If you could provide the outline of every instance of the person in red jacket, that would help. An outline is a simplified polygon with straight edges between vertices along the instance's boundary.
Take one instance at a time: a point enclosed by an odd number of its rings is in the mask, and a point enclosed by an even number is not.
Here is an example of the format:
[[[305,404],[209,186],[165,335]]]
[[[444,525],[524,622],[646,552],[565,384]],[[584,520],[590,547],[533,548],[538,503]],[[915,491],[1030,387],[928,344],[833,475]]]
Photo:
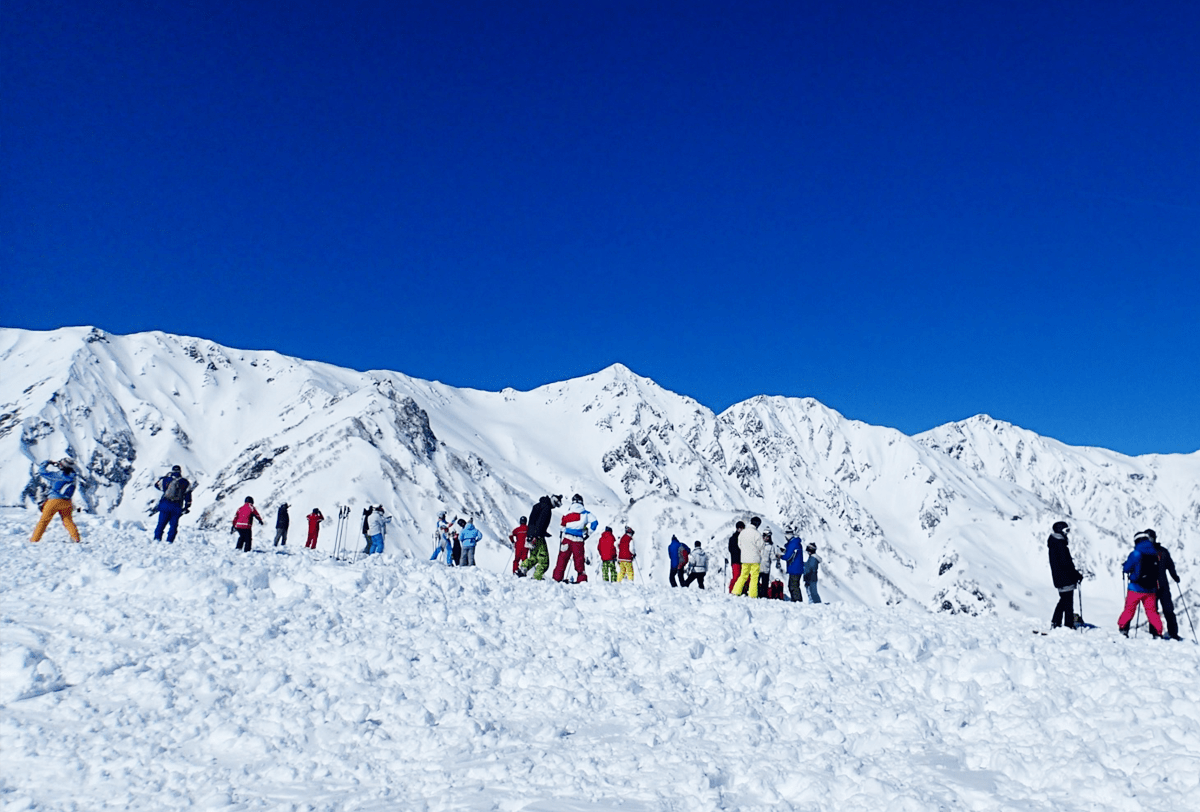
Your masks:
[[[634,578],[633,562],[636,556],[632,546],[634,530],[626,525],[625,531],[618,544],[618,552],[619,572],[617,580],[619,582],[627,578],[632,582]]]
[[[615,582],[617,578],[617,549],[616,540],[611,527],[606,527],[598,542],[598,553],[602,563],[602,580],[608,582]]]
[[[263,525],[263,519],[254,506],[253,497],[247,496],[243,505],[237,510],[233,522],[232,529],[238,533],[239,538],[236,549],[247,553],[251,551],[252,541],[252,529],[253,521],[256,520]]]
[[[528,532],[527,517],[520,517],[519,525],[510,532],[509,538],[514,547],[513,573],[519,576],[523,576],[524,572],[521,566],[527,557],[526,541]]]
[[[316,549],[320,524],[323,520],[324,516],[318,508],[314,508],[312,512],[307,516],[308,524],[308,534],[305,547],[311,549]]]

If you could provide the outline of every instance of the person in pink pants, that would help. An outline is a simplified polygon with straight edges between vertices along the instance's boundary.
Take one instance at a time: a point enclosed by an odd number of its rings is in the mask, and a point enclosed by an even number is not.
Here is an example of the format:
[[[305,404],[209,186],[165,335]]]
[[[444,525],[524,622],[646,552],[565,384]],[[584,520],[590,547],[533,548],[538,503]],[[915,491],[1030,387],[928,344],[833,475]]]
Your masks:
[[[1119,630],[1127,636],[1138,606],[1142,606],[1150,623],[1152,636],[1161,637],[1163,630],[1163,623],[1157,611],[1156,596],[1159,574],[1159,562],[1156,548],[1149,532],[1143,530],[1134,537],[1135,546],[1122,568],[1129,577],[1124,610],[1118,619]]]

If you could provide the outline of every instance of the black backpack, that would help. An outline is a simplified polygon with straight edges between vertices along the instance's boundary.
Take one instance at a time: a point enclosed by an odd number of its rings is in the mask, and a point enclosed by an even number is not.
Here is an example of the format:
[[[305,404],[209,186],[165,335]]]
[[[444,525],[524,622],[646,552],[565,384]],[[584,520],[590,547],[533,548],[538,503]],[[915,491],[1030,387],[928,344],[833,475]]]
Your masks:
[[[164,498],[171,502],[180,504],[184,502],[189,490],[189,484],[188,480],[182,477],[177,477],[168,484],[164,494]]]
[[[1157,555],[1142,554],[1139,559],[1132,582],[1144,590],[1157,591],[1159,578],[1159,560]]]

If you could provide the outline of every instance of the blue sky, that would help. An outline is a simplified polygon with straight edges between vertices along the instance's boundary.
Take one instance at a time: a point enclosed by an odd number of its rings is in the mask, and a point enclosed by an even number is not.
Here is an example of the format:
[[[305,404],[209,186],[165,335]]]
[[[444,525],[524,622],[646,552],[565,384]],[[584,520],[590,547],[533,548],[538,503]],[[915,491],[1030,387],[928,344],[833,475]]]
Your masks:
[[[812,396],[853,418],[914,432],[983,412],[1068,442],[1138,453],[1200,450],[1200,102],[1200,4],[1187,2],[821,3],[432,2],[259,4],[10,0],[0,12],[0,264],[0,324],[39,329],[90,323],[119,334],[153,328],[361,368],[388,368],[465,387],[525,389],[621,363],[717,410],[758,393]]]

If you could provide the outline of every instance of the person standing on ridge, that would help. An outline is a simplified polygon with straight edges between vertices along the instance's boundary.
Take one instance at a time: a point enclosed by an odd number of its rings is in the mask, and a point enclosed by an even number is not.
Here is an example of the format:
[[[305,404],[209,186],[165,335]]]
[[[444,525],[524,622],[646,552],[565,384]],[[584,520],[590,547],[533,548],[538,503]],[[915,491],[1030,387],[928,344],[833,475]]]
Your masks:
[[[548,532],[554,509],[562,504],[562,495],[547,495],[540,498],[530,511],[527,541],[529,552],[526,562],[525,572],[533,571],[533,579],[542,581],[546,572],[549,568],[549,556],[547,544]]]
[[[431,561],[436,560],[441,553],[445,552],[445,565],[452,566],[452,544],[450,538],[450,529],[446,511],[442,510],[438,514],[434,537],[436,545],[429,559]]]
[[[728,588],[728,592],[733,593],[734,586],[741,574],[741,553],[738,538],[741,531],[745,529],[745,522],[739,521],[735,524],[735,529],[728,542],[729,558],[731,566],[731,577]]]
[[[153,537],[155,541],[162,541],[164,528],[167,529],[167,543],[173,543],[176,537],[181,516],[190,510],[192,485],[182,474],[181,466],[175,464],[170,472],[156,481],[154,487],[163,493],[155,509],[160,514]]]
[[[682,586],[685,579],[684,570],[687,558],[684,552],[686,546],[676,538],[673,534],[668,549],[670,564],[669,582],[672,587]]]
[[[306,517],[308,521],[308,532],[305,547],[309,549],[316,549],[320,524],[324,520],[324,516],[318,508],[313,508],[312,512]]]
[[[627,579],[633,582],[635,574],[633,565],[637,554],[633,549],[633,542],[634,530],[627,525],[625,531],[618,544],[618,555],[619,573],[617,579],[618,583]]]
[[[252,496],[247,496],[244,503],[237,511],[233,520],[232,529],[238,533],[238,541],[235,549],[248,553],[252,551],[252,533],[253,521],[257,520],[260,524],[264,524],[263,519],[254,506],[254,500]]]
[[[763,598],[769,597],[775,562],[778,558],[778,553],[773,544],[773,537],[771,529],[762,530],[763,544],[760,565],[758,597]]]
[[[741,552],[742,562],[740,575],[733,589],[733,594],[741,595],[748,586],[750,598],[758,598],[759,577],[763,552],[763,540],[758,528],[762,521],[757,517],[753,517],[750,522],[750,526],[741,530],[737,538],[738,546]]]
[[[1160,607],[1160,614],[1165,622],[1165,639],[1183,641],[1178,632],[1178,626],[1173,604],[1170,585],[1168,577],[1173,578],[1177,585],[1180,581],[1173,559],[1167,549],[1158,541],[1156,531],[1149,529],[1145,531],[1150,537],[1155,546],[1159,560],[1159,580],[1156,593]]]
[[[788,577],[788,591],[792,602],[803,602],[803,590],[801,584],[804,570],[803,541],[796,534],[794,530],[790,529],[785,532],[788,540],[783,556]]]
[[[459,536],[462,548],[461,567],[476,567],[475,554],[477,545],[482,536],[481,532],[474,526],[472,517],[465,520],[459,519],[460,532]]]
[[[817,547],[815,543],[810,542],[805,549],[808,555],[804,565],[803,579],[809,596],[810,603],[818,605],[822,602],[817,590],[818,570],[821,559],[816,553]]]
[[[78,483],[74,462],[66,457],[58,461],[45,461],[39,466],[38,475],[48,483],[50,490],[48,497],[41,506],[41,514],[30,538],[31,543],[40,542],[53,517],[59,515],[72,541],[77,543],[81,541],[79,532],[73,521],[73,511],[72,498]],[[49,470],[51,467],[57,468],[57,472]]]
[[[1136,534],[1134,540],[1135,546],[1123,565],[1123,571],[1129,576],[1128,581],[1125,608],[1118,620],[1119,631],[1127,636],[1137,608],[1139,604],[1144,610],[1151,627],[1151,634],[1157,638],[1163,634],[1163,622],[1157,611],[1156,604],[1156,594],[1159,582],[1159,560],[1153,539],[1146,530]]]
[[[363,511],[363,518],[361,532],[364,537],[365,545],[362,553],[365,554],[370,550],[371,542],[369,528],[369,519],[371,514],[374,510],[374,506],[368,505]]]
[[[277,513],[276,528],[276,532],[274,542],[275,547],[281,546],[286,546],[287,540],[287,535],[290,523],[290,517],[288,513],[288,509],[289,505],[285,502],[279,508]]]
[[[513,574],[523,577],[524,573],[523,564],[527,556],[526,538],[528,534],[527,517],[521,516],[517,527],[510,532],[509,539],[514,548]]]
[[[689,587],[693,581],[698,581],[700,589],[705,589],[705,578],[707,570],[707,563],[708,559],[707,554],[702,548],[701,542],[696,540],[689,561],[689,573],[686,579],[683,583],[683,587]]]
[[[1052,615],[1051,628],[1057,628],[1065,623],[1070,628],[1075,628],[1074,593],[1083,578],[1076,568],[1068,544],[1069,525],[1060,520],[1053,525],[1051,534],[1047,541],[1049,561],[1053,583],[1059,594],[1059,600]]]
[[[602,580],[606,582],[617,582],[617,543],[611,527],[606,527],[598,540],[598,554],[601,561]]]
[[[573,559],[576,572],[576,583],[583,583],[587,581],[584,546],[586,540],[598,524],[591,513],[584,508],[583,499],[579,494],[574,494],[569,510],[562,518],[560,532],[562,541],[553,576],[554,581],[562,582],[568,561]]]
[[[370,545],[366,551],[368,555],[384,553],[384,541],[387,523],[391,521],[391,517],[387,515],[381,504],[374,508],[368,519],[368,526],[370,538]]]

